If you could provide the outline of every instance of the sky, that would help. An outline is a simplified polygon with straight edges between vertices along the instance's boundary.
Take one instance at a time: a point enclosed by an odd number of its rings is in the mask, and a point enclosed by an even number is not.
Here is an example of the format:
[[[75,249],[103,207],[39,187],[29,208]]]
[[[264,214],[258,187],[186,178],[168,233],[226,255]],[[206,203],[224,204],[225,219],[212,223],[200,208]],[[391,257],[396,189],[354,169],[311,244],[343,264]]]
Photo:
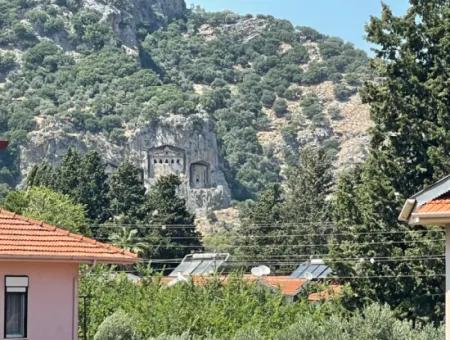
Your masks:
[[[294,25],[303,26],[309,26],[324,34],[336,36],[352,43],[357,47],[365,50],[370,53],[370,44],[363,39],[365,34],[364,27],[369,20],[370,16],[379,16],[381,12],[381,0],[185,0],[188,6],[193,4],[198,5],[209,11],[213,11],[230,10],[242,14],[270,14],[277,18],[286,19],[290,20]],[[408,7],[408,0],[383,0],[391,8],[396,15],[401,15],[405,13]]]

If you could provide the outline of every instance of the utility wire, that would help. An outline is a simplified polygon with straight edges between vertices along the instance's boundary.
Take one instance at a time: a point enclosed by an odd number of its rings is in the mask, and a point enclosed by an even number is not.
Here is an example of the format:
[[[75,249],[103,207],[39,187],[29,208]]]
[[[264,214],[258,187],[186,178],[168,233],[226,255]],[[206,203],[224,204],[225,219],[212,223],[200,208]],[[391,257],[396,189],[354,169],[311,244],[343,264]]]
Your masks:
[[[321,247],[338,246],[343,244],[341,243],[331,243],[309,244],[284,244],[274,243],[272,244],[239,245],[229,244],[223,244],[219,246],[222,248],[243,248],[248,249],[265,247],[269,247],[273,249],[284,248],[290,248],[313,247]],[[402,244],[430,243],[441,242],[445,239],[425,239],[423,240],[397,241],[370,242],[364,243],[352,243],[352,244],[360,246],[385,245]],[[187,248],[196,249],[203,247],[200,245],[190,245],[176,244],[154,243],[147,243],[147,246],[151,247],[174,248]]]

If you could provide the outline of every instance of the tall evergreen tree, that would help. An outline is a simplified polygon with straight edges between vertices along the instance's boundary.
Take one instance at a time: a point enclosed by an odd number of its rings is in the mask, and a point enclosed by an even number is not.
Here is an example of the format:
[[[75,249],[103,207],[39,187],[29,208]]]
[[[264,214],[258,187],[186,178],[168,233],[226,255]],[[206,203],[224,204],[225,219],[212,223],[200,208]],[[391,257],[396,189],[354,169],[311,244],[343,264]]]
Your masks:
[[[93,221],[101,223],[105,221],[109,218],[108,182],[108,176],[106,173],[106,166],[97,151],[92,151],[84,155],[80,169],[79,182],[79,196],[77,200],[80,203],[85,205],[86,207],[87,216]]]
[[[80,169],[82,165],[82,158],[78,151],[72,148],[69,148],[63,159],[61,163],[57,168],[55,175],[55,178],[53,182],[49,181],[50,186],[52,186],[55,190],[60,192],[64,194],[70,195],[74,200],[78,201],[79,194],[80,180]],[[46,176],[44,172],[41,172],[44,181]]]
[[[283,219],[286,224],[285,228],[291,236],[286,239],[290,246],[289,252],[294,258],[296,254],[299,259],[308,259],[308,255],[322,255],[328,253],[328,246],[326,246],[331,211],[330,206],[330,198],[333,181],[332,166],[331,159],[324,149],[313,146],[309,146],[300,151],[298,166],[290,167],[287,172],[287,178],[285,186],[286,196],[285,202],[283,208]]]
[[[283,201],[281,189],[279,185],[272,185],[260,194],[255,202],[251,202],[247,204],[240,211],[241,223],[236,240],[236,254],[242,261],[242,263],[247,263],[252,264],[253,260],[256,263],[263,261],[269,264],[270,260],[283,255],[286,249],[283,249],[283,245],[286,240],[283,236],[284,233],[281,214]],[[276,271],[280,268],[276,263],[269,266]]]
[[[174,175],[170,175],[165,177],[161,177],[150,190],[145,205],[147,215],[145,219],[146,225],[151,229],[142,230],[141,233],[146,233],[152,246],[147,255],[156,258],[180,258],[189,253],[201,250],[202,248],[200,234],[196,231],[194,221],[196,217],[187,210],[185,200],[179,197],[177,191],[181,183],[180,179]]]
[[[135,222],[141,219],[143,214],[143,205],[145,201],[145,194],[146,190],[141,175],[141,171],[128,161],[124,161],[119,167],[115,173],[111,176],[109,184],[109,196],[111,215],[118,217],[122,216],[121,220],[124,220],[128,223]]]
[[[326,245],[330,216],[330,207],[329,198],[333,181],[331,160],[325,151],[320,148],[311,146],[303,148],[299,155],[299,164],[289,167],[286,173],[286,180],[283,193],[279,186],[272,186],[260,195],[255,203],[251,203],[243,208],[241,212],[242,225],[237,239],[238,253],[243,259],[269,263],[274,271],[287,272],[299,263],[307,260],[311,257],[325,254],[329,250]],[[286,265],[286,261],[291,263]]]
[[[405,199],[436,179],[450,172],[450,163],[448,155],[450,150],[450,98],[448,87],[450,80],[449,52],[450,48],[450,0],[411,0],[411,5],[404,17],[395,17],[387,6],[383,6],[382,18],[372,18],[367,30],[369,41],[379,46],[372,61],[372,68],[378,78],[377,82],[367,84],[363,94],[365,102],[371,104],[371,113],[374,125],[369,156],[364,165],[341,179],[335,202],[336,218],[339,222],[339,234],[350,233],[354,236],[336,236],[334,254],[338,258],[362,258],[356,262],[342,261],[334,266],[337,274],[343,276],[372,277],[368,279],[354,279],[349,281],[357,297],[362,297],[355,301],[361,304],[368,300],[386,302],[395,308],[399,315],[416,319],[440,321],[442,316],[442,298],[443,279],[437,275],[443,273],[443,263],[440,259],[418,260],[400,260],[404,258],[442,254],[442,243],[439,233],[411,233],[409,227],[398,223],[397,217]]]
[[[34,167],[27,180],[28,186],[46,186],[58,192],[68,195],[77,203],[85,206],[87,215],[90,221],[101,223],[105,221],[109,218],[108,181],[108,177],[105,171],[106,167],[99,154],[95,151],[89,152],[82,156],[75,149],[69,148],[61,163],[55,169],[46,162]]]

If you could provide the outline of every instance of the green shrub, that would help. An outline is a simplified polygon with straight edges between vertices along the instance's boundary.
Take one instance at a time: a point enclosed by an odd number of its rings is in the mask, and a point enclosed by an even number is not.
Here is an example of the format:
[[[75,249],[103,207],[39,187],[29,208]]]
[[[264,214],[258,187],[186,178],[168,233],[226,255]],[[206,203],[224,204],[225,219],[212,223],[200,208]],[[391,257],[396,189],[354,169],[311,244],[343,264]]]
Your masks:
[[[277,116],[282,116],[286,114],[288,110],[287,101],[284,99],[276,99],[273,105],[273,109]]]
[[[336,99],[342,102],[343,102],[347,101],[350,97],[356,93],[356,89],[352,88],[349,87],[342,84],[337,84],[334,90],[334,92]]]
[[[321,114],[323,110],[323,108],[318,97],[316,95],[312,95],[310,94],[303,99],[300,104],[302,108],[302,112],[310,119],[311,119],[317,115]]]
[[[272,107],[276,99],[276,95],[272,92],[267,90],[264,90],[261,99],[261,101],[264,106],[268,108]]]
[[[94,337],[94,340],[138,340],[143,339],[138,334],[134,320],[122,310],[118,310],[113,314],[106,318],[99,327]]]
[[[386,340],[390,339],[401,340],[439,340],[443,339],[443,328],[434,328],[430,325],[423,327],[414,328],[411,322],[398,320],[388,306],[371,305],[364,310],[363,314],[356,313],[350,317],[346,317],[335,315],[329,318],[321,319],[315,319],[309,316],[304,317],[285,331],[281,331],[275,338],[277,340],[302,340],[306,339],[317,340],[334,340],[332,339],[347,340],[363,339],[368,340]]]
[[[318,84],[324,81],[328,80],[330,73],[328,68],[326,64],[322,63],[312,63],[309,67],[303,74],[303,82],[308,85],[313,85]]]

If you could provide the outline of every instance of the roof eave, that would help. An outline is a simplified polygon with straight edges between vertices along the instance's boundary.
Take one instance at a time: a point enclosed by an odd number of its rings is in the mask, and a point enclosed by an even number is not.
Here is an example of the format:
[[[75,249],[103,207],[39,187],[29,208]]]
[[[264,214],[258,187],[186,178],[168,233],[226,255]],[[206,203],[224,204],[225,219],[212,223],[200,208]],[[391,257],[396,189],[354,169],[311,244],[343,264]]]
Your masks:
[[[407,222],[411,225],[425,225],[423,226],[430,225],[450,225],[450,212],[420,212],[418,213],[412,213]]]
[[[25,261],[23,260],[34,262],[54,262],[73,263],[88,264],[95,263],[112,264],[129,265],[134,264],[140,262],[140,258],[125,258],[103,257],[91,257],[69,256],[46,256],[24,255],[0,255],[0,261]]]
[[[402,209],[398,218],[399,221],[405,222],[409,221],[411,214],[415,207],[417,202],[415,199],[411,198],[406,200],[404,205]]]

